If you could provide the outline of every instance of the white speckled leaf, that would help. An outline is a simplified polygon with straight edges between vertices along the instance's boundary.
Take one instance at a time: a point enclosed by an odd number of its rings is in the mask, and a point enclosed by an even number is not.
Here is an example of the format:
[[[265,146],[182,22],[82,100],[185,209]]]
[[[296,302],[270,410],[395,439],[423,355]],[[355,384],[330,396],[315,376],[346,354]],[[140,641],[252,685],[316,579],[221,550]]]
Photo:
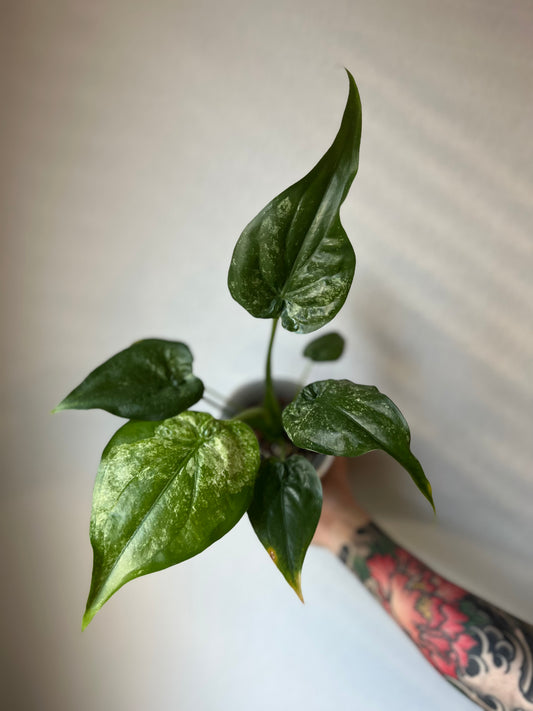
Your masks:
[[[374,386],[360,385],[347,380],[326,380],[313,383],[303,388],[299,395],[283,412],[283,424],[289,436],[296,446],[325,454],[353,457],[378,449],[385,451],[400,463],[407,471],[421,492],[434,507],[430,485],[418,460],[410,451],[410,432],[407,422],[395,404]]]
[[[259,463],[259,449],[256,437],[246,424],[236,421],[218,421],[207,413],[188,412],[161,422],[130,422],[118,431],[104,450],[94,489],[90,533],[94,556],[92,583],[83,622],[84,628],[110,596],[124,584],[134,578],[174,565],[199,553],[230,530],[244,514],[250,504]]]
[[[319,162],[306,176],[273,199],[246,227],[238,241],[233,254],[228,277],[228,286],[233,297],[254,316],[262,318],[281,318],[282,325],[289,331],[307,333],[322,327],[335,316],[345,301],[353,279],[356,256],[340,221],[339,211],[358,169],[359,149],[361,133],[361,106],[358,91],[352,75],[348,72],[349,94],[341,125],[333,144]]]

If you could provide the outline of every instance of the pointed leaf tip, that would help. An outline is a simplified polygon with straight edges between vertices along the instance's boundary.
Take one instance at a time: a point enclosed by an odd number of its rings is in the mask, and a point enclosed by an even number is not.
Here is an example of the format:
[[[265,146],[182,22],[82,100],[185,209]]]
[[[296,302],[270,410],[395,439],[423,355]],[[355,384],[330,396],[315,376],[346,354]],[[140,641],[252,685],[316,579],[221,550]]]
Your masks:
[[[340,220],[340,208],[347,195],[358,168],[361,131],[361,107],[359,95],[354,79],[349,72],[349,93],[339,129],[333,143],[311,171],[300,180],[275,197],[245,228],[234,249],[228,276],[228,286],[232,297],[254,316],[260,318],[280,318],[284,328],[292,332],[309,333],[325,325],[338,313],[347,296],[353,279],[355,267],[355,254]]]
[[[291,587],[295,592],[298,597],[303,604],[305,604],[301,586],[301,572],[298,572],[294,579],[292,583],[289,583]]]
[[[355,457],[379,449],[389,454],[407,471],[420,491],[435,511],[431,487],[420,463],[410,450],[410,432],[407,422],[395,404],[375,387],[353,383],[347,380],[327,380],[316,382],[304,387],[297,397],[283,412],[283,425],[290,438],[297,447],[335,456]]]
[[[426,498],[432,506],[433,512],[436,517],[437,514],[436,509],[433,497],[431,484],[430,484],[428,480],[427,487],[427,493],[425,493]]]
[[[322,488],[316,471],[310,462],[302,456],[294,455],[283,461],[274,458],[263,461],[255,486],[253,499],[248,512],[249,519],[258,538],[281,573],[302,602],[304,602],[301,588],[301,571],[305,556],[315,531],[320,515],[322,503]]]
[[[88,608],[85,612],[82,619],[81,631],[83,632],[88,626],[94,617],[97,611],[90,608]]]
[[[126,583],[140,576],[169,567],[196,555],[227,533],[240,519],[249,507],[260,459],[258,442],[251,428],[239,421],[217,420],[207,413],[189,412],[158,422],[129,422],[117,432],[105,448],[94,487],[90,532],[94,556],[92,582],[83,622],[84,629],[108,599]]]

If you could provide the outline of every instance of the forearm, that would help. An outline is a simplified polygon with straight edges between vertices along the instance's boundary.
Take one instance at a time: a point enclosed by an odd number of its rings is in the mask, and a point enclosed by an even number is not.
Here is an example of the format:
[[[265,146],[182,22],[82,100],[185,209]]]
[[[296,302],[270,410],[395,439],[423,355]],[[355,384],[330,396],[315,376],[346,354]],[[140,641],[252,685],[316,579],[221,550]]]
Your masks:
[[[399,546],[370,521],[367,515],[355,505],[338,517],[335,525],[328,527],[328,537],[322,542],[358,576],[365,586],[409,636],[432,665],[473,700],[485,709],[503,711],[533,711],[533,628],[446,580]]]

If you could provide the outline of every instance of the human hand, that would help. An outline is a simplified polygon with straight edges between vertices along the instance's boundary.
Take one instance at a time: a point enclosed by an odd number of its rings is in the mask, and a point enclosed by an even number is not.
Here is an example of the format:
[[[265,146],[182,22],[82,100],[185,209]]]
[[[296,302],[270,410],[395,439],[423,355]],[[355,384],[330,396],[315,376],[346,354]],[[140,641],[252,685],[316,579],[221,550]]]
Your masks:
[[[367,524],[370,520],[369,515],[358,505],[353,496],[348,480],[348,467],[346,459],[337,456],[329,470],[322,480],[323,494],[323,504],[321,516],[312,543],[327,548],[336,554],[347,540],[351,540],[355,530]]]

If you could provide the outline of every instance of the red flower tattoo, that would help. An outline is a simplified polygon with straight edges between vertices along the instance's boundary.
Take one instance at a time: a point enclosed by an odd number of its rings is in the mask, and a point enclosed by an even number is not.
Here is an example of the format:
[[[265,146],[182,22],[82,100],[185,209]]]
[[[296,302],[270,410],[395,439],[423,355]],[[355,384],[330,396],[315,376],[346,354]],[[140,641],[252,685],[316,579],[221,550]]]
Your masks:
[[[447,676],[457,678],[459,672],[467,667],[468,660],[468,652],[476,645],[476,641],[464,630],[468,617],[459,610],[459,602],[467,596],[467,591],[451,583],[429,569],[403,549],[397,547],[393,554],[375,554],[366,560],[371,575],[377,585],[377,592],[385,608],[398,622],[414,641],[427,659],[438,671]]]

